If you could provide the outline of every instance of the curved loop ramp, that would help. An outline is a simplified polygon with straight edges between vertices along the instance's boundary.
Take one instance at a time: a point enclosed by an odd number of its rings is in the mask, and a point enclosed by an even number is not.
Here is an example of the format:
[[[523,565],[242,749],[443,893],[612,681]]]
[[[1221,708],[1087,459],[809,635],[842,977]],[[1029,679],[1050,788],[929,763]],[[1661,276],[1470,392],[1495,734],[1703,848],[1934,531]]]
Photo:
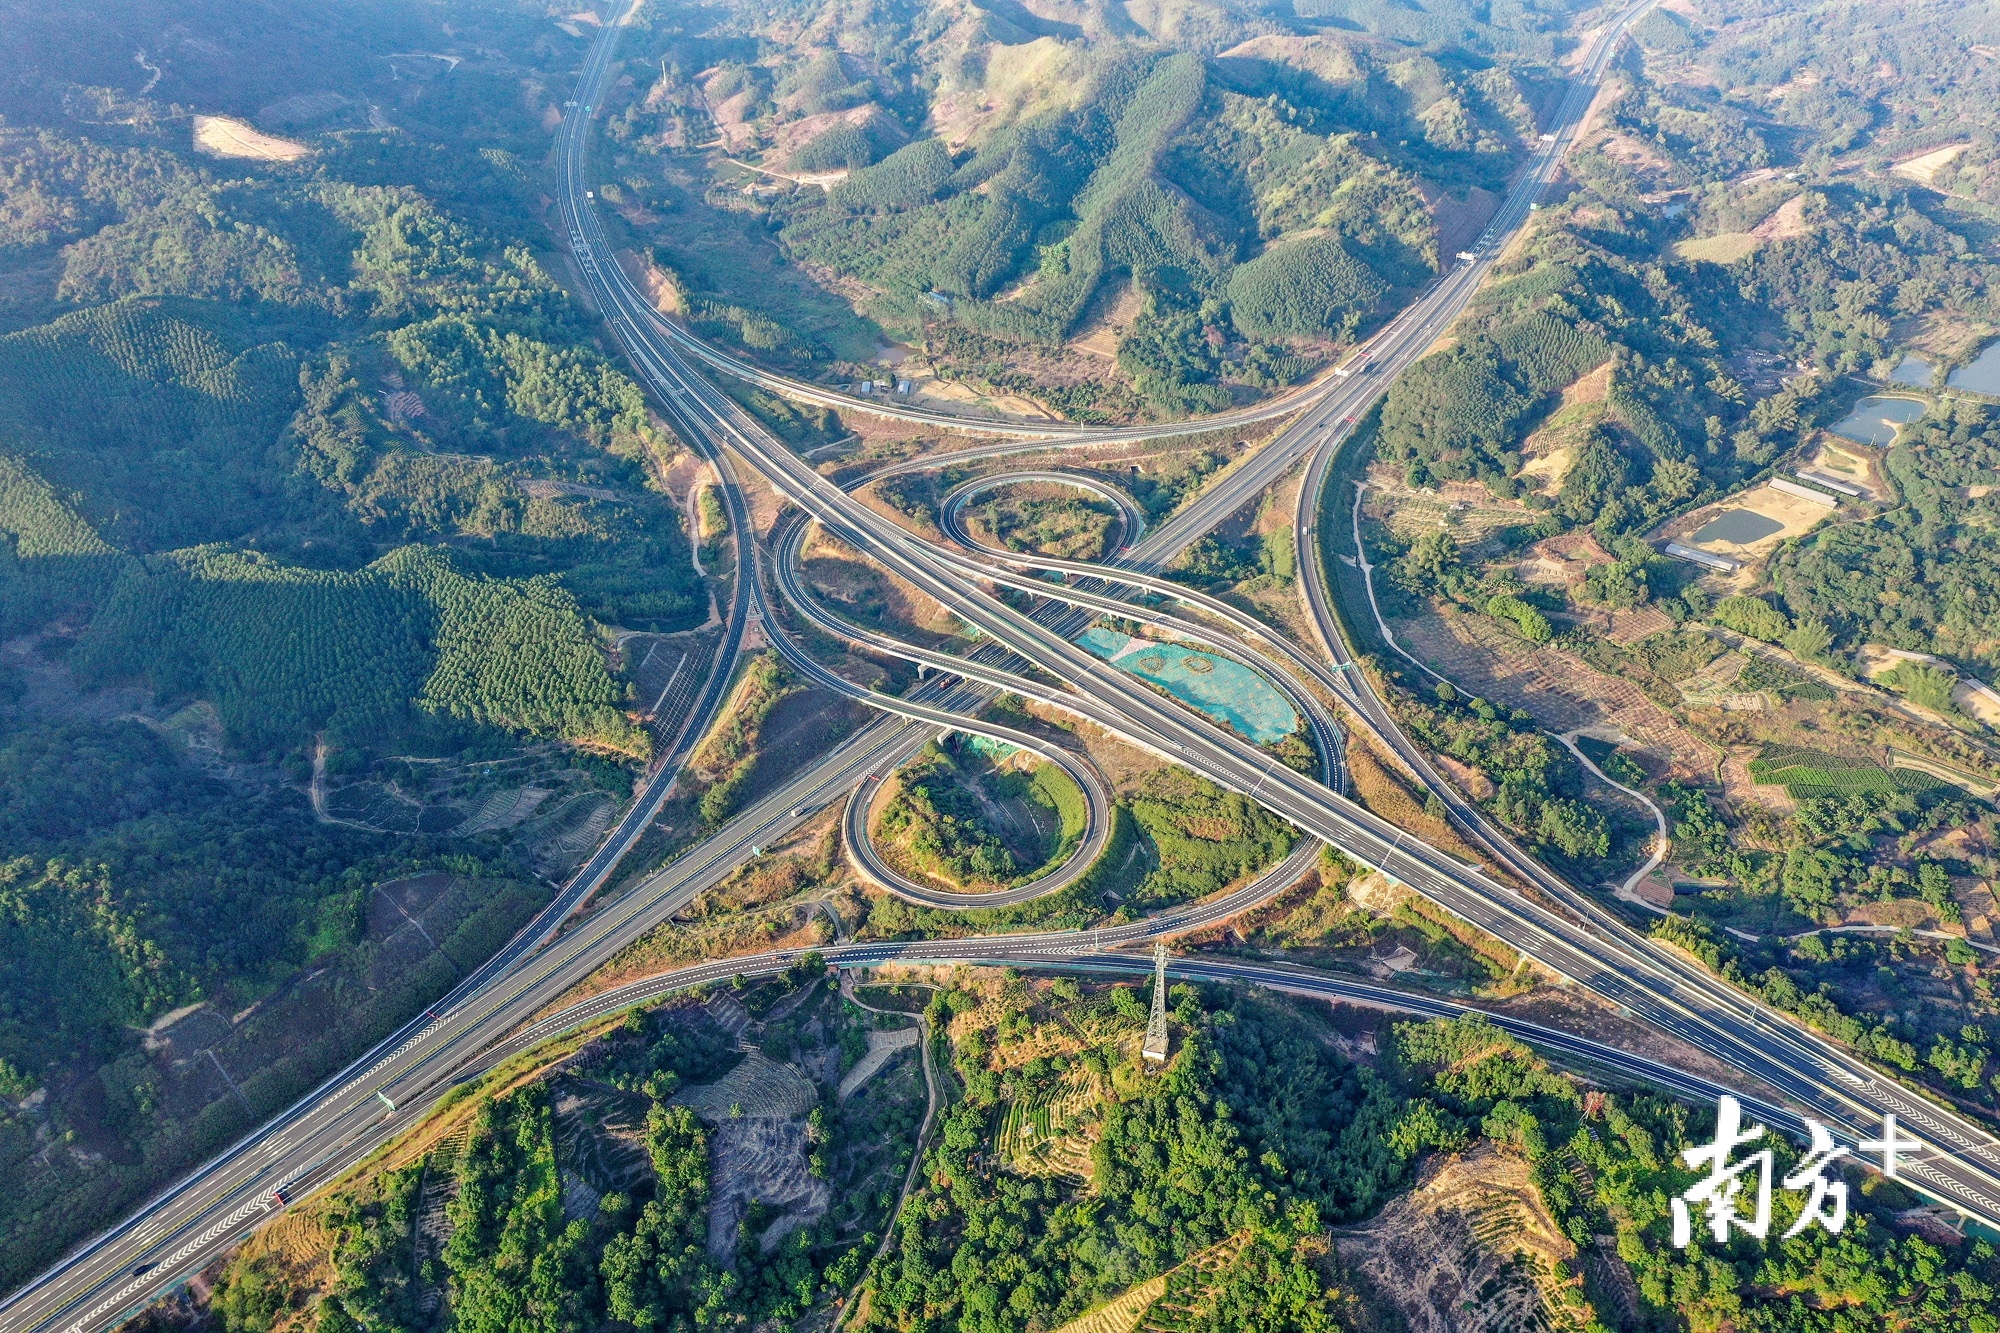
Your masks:
[[[1112,551],[1127,550],[1141,540],[1146,524],[1144,512],[1128,494],[1098,477],[1085,473],[1051,468],[989,474],[964,482],[946,495],[939,507],[939,526],[950,539],[970,549],[1000,555],[1011,554],[978,542],[963,525],[963,508],[976,497],[1010,485],[1040,483],[1077,489],[1111,504],[1117,511],[1121,534]]]

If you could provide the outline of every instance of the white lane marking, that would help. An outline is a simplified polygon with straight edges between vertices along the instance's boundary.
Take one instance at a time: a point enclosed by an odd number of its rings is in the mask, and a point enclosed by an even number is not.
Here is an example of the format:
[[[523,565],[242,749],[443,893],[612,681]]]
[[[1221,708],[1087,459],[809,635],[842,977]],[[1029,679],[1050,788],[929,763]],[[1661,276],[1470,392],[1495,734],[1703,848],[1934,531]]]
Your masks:
[[[83,1333],[97,1318],[159,1280],[157,1274],[182,1262],[264,1208],[265,1198],[258,1195],[187,1242],[155,1265],[143,1276],[129,1279],[109,1296],[87,1311],[68,1327],[65,1333]]]

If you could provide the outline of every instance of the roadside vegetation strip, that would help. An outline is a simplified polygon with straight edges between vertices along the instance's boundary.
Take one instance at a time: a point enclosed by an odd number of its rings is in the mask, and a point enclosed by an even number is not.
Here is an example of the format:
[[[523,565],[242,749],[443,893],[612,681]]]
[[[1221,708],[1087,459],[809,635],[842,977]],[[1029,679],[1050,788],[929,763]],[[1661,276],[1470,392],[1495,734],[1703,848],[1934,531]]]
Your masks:
[[[1483,1017],[1514,1037],[1550,1051],[1654,1083],[1679,1097],[1708,1102],[1725,1093],[1739,1097],[1751,1114],[1803,1140],[1804,1123],[1796,1113],[1772,1101],[1749,1081],[1729,1086],[1654,1059],[1497,1010],[1315,971],[1301,966],[1205,958],[1198,956],[1169,958],[1169,976],[1225,984],[1242,984],[1321,999],[1335,999],[1433,1018]],[[1169,933],[1159,927],[1177,912],[1116,930],[1090,930],[952,940],[839,945],[812,951],[831,967],[863,970],[887,964],[1019,967],[1069,972],[1141,975],[1153,970],[1149,955],[1105,950]],[[545,1018],[495,1050],[495,1065],[588,1023],[690,989],[729,980],[733,976],[766,977],[798,965],[806,954],[790,951],[717,961],[640,978]]]
[[[861,412],[893,420],[917,422],[964,434],[998,436],[1041,441],[1052,447],[1068,447],[1123,440],[1172,439],[1213,430],[1237,428],[1282,417],[1306,408],[1340,382],[1330,378],[1312,381],[1294,392],[1255,406],[1151,426],[1095,427],[1079,423],[1050,420],[1040,422],[952,413],[886,401],[879,395],[846,394],[762,368],[718,349],[649,305],[647,312],[659,328],[706,365],[747,383],[811,405]]]
[[[1571,734],[1555,736],[1588,771],[1607,784],[1643,803],[1654,818],[1657,834],[1647,860],[1624,881],[1619,893],[1632,902],[1636,886],[1661,865],[1671,849],[1671,838],[1665,813],[1648,795],[1611,777],[1585,754]],[[1649,909],[1664,914],[1667,910],[1646,905]]]

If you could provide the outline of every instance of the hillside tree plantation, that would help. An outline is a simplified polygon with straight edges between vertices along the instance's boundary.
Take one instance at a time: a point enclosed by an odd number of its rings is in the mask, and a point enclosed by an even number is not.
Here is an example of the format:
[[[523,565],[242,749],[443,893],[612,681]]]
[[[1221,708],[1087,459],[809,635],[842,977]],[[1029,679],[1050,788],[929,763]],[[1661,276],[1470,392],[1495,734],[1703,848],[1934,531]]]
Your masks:
[[[299,9],[202,0],[170,5],[6,4],[0,121],[0,1134],[0,1285],[10,1285],[321,1077],[484,959],[535,907],[570,853],[541,851],[623,797],[651,750],[612,632],[689,630],[709,615],[682,517],[656,480],[677,445],[651,424],[638,386],[597,348],[585,315],[558,279],[542,214],[549,100],[583,48],[530,5],[333,3]],[[193,151],[189,116],[232,114],[310,148],[294,162],[218,159]],[[375,888],[414,881],[437,950],[404,958],[400,917]],[[453,30],[485,53],[459,68],[387,54],[448,48]],[[312,1017],[310,976],[346,989],[335,1020]],[[146,1034],[149,1024],[196,1007],[206,1037]]]
[[[643,250],[701,331],[821,379],[850,380],[884,335],[910,345],[918,366],[982,392],[1027,394],[1080,421],[1205,413],[1301,380],[1418,288],[1482,225],[1552,107],[1563,3],[1516,4],[1451,23],[1414,41],[1382,7],[1280,14],[1240,5],[1176,4],[1142,22],[1089,12],[1062,19],[925,0],[869,7],[866,21],[818,1],[775,13],[746,4],[644,12],[622,48],[634,80],[607,95],[612,232]],[[793,188],[794,172],[832,177]]]

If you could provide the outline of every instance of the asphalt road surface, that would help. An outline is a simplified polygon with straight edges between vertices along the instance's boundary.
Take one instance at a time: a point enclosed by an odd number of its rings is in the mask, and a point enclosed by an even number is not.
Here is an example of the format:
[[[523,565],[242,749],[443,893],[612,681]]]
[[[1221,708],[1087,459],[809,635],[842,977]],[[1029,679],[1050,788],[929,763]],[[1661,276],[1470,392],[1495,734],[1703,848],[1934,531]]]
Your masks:
[[[557,928],[575,905],[600,889],[665,792],[660,780],[538,923],[431,1012],[0,1305],[0,1330],[93,1329],[109,1324],[206,1264],[283,1204],[327,1183],[415,1122],[445,1091],[531,1043],[663,986],[682,987],[793,959],[726,960],[644,982],[551,1017],[560,997],[632,942],[798,823],[899,761],[946,725],[960,727],[991,692],[975,678],[1033,672],[1037,697],[1260,801],[1312,836],[1273,874],[1221,901],[1107,931],[827,949],[845,966],[896,958],[1031,962],[1126,970],[1146,964],[1102,951],[1222,919],[1288,886],[1325,841],[1397,878],[1559,974],[1783,1095],[1786,1105],[1754,1105],[1760,1118],[1795,1129],[1804,1113],[1832,1123],[1847,1143],[1873,1133],[1888,1110],[1933,1147],[1903,1173],[1908,1183],[1990,1224],[2000,1224],[2000,1152],[1990,1134],[1643,939],[1515,849],[1461,801],[1451,814],[1536,890],[1525,894],[1441,853],[1158,696],[1069,643],[1064,632],[1088,607],[1031,618],[985,593],[963,562],[973,557],[927,545],[848,497],[768,437],[688,365],[689,340],[651,310],[611,261],[586,183],[586,130],[618,33],[614,22],[592,51],[561,135],[564,211],[578,259],[609,326],[677,426],[732,480],[732,454],[835,535],[941,602],[992,641],[988,662],[953,661],[954,676],[926,684],[908,700],[935,712],[879,722],[655,874],[559,935]],[[1315,390],[1298,420],[1116,561],[1081,574],[1115,588],[1121,576],[1145,576],[1306,459],[1318,478],[1301,502],[1300,554],[1317,550],[1319,492],[1338,446],[1385,384],[1450,325],[1549,178],[1623,31],[1646,7],[1637,6],[1607,33],[1566,97],[1556,128],[1473,252],[1367,344],[1368,369]],[[1175,971],[1437,1013],[1452,1005],[1294,971],[1191,960]],[[1723,1089],[1677,1070],[1565,1034],[1513,1027],[1538,1045],[1706,1098]],[[1327,673],[1350,705],[1391,738],[1400,734],[1347,660],[1320,578],[1300,579],[1337,669]],[[746,623],[768,617],[739,488],[724,485],[739,539],[729,658]],[[1236,627],[1269,645],[1272,632]]]

